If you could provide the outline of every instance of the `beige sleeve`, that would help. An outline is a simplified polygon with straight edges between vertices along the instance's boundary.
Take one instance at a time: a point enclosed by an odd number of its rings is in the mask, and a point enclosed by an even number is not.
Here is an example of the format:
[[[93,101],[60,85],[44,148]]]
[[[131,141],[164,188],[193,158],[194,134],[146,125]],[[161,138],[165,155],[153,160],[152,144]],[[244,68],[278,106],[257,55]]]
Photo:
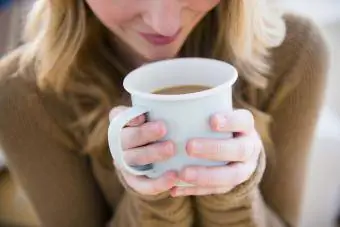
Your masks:
[[[262,152],[259,158],[257,168],[252,177],[246,182],[240,185],[227,194],[222,195],[200,196],[196,197],[196,208],[198,213],[197,222],[198,226],[203,227],[248,227],[252,226],[261,227],[267,227],[265,216],[266,209],[261,196],[259,192],[258,185],[262,178],[266,165],[264,152]]]
[[[127,191],[125,194],[123,199],[119,205],[114,218],[111,224],[112,227],[119,227],[123,226],[136,227],[171,227],[175,226],[182,227],[189,227],[193,226],[193,210],[190,197],[185,197],[175,198],[171,197],[169,191],[156,196],[144,196],[136,192],[127,185],[121,175],[118,174],[121,181]]]
[[[310,150],[315,130],[322,104],[324,100],[325,86],[327,79],[328,64],[329,58],[327,48],[318,28],[311,24],[307,24],[309,33],[301,37],[303,45],[303,51],[296,63],[295,67],[290,69],[288,77],[293,78],[299,77],[300,80],[296,87],[276,106],[272,112],[273,122],[271,133],[275,149],[274,159],[272,164],[268,163],[261,187],[265,200],[281,218],[291,226],[298,226],[301,206],[303,197],[307,169],[310,156]]]
[[[76,226],[88,227],[99,226],[104,226],[108,218],[108,211],[104,200],[97,186],[87,162],[86,158],[77,154],[64,145],[63,140],[63,133],[59,127],[51,120],[43,107],[39,102],[39,97],[19,79],[14,77],[7,79],[0,80],[0,146],[8,162],[9,169],[15,180],[19,184],[30,201],[35,211],[42,226],[56,227],[65,226],[75,227]]]

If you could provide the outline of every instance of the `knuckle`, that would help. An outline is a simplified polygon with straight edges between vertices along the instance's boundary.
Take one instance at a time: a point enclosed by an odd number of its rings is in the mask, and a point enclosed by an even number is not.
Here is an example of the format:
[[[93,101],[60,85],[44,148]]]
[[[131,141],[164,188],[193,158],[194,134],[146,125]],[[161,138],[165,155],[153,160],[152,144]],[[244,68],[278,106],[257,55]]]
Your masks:
[[[142,125],[138,127],[131,128],[132,131],[131,132],[130,138],[128,138],[129,142],[133,144],[140,144],[142,145],[143,143],[146,144],[149,142],[147,138],[149,133],[148,132],[147,128],[145,124]]]
[[[123,128],[121,133],[122,135],[122,145],[125,150],[131,149],[135,148],[136,144],[138,144],[139,140],[139,127],[125,127],[127,128]]]
[[[167,144],[165,143],[160,143],[158,144],[150,145],[147,152],[146,152],[144,156],[148,158],[146,159],[151,163],[159,161],[162,161],[170,157],[170,152],[168,152],[169,148]]]
[[[143,125],[139,127],[136,127],[133,134],[133,138],[130,139],[133,140],[131,139],[135,140],[141,140],[143,136],[144,138],[146,134],[146,130],[147,132],[145,125]]]
[[[202,177],[197,178],[197,184],[199,184],[201,186],[209,186],[213,185],[214,180],[214,176],[211,176],[207,170],[208,170],[208,167],[201,167],[197,169],[198,174],[197,175]]]
[[[153,122],[149,122],[144,124],[139,128],[138,137],[141,139],[147,142],[151,142],[151,141],[155,140],[156,137],[155,136],[154,125],[157,124]]]
[[[249,143],[246,141],[239,141],[237,152],[237,157],[239,161],[246,161],[248,159],[249,155]]]
[[[127,163],[131,165],[142,165],[149,164],[165,160],[172,156],[172,149],[170,143],[164,142],[166,143],[161,143],[153,144],[138,148],[139,149],[130,150],[126,150],[124,153],[124,157]],[[169,151],[171,148],[171,152]]]
[[[161,154],[162,158],[162,160],[167,159],[173,156],[175,152],[175,148],[173,143],[169,142],[166,142],[163,146],[161,150],[162,150]]]
[[[251,159],[254,155],[258,155],[260,152],[262,148],[262,141],[258,137],[248,136],[250,137],[246,137],[240,141],[240,145],[239,150],[240,148],[242,157],[242,161],[247,161]]]
[[[200,182],[200,186],[207,187],[213,186],[214,184],[214,179],[213,181],[212,177],[210,177],[208,178],[202,179],[201,184]]]
[[[217,153],[215,154],[219,154],[226,150],[227,146],[225,142],[220,141],[215,143],[215,149],[211,152]]]

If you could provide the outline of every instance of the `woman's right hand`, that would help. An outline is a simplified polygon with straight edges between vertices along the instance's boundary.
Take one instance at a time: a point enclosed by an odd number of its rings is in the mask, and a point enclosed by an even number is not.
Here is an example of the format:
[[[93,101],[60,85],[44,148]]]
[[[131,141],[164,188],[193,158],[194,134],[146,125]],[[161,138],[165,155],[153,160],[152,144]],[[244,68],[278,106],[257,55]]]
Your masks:
[[[145,165],[166,160],[175,155],[175,147],[173,143],[169,141],[156,142],[164,137],[166,133],[166,128],[163,122],[146,122],[145,115],[141,115],[128,123],[122,130],[122,145],[125,152],[125,160],[130,165]],[[168,172],[156,179],[151,179],[144,176],[136,176],[129,173],[115,163],[116,168],[121,172],[127,184],[137,192],[143,195],[156,195],[169,190],[173,187],[178,179],[176,172]],[[114,118],[128,107],[120,106],[113,108],[110,112],[110,120]]]

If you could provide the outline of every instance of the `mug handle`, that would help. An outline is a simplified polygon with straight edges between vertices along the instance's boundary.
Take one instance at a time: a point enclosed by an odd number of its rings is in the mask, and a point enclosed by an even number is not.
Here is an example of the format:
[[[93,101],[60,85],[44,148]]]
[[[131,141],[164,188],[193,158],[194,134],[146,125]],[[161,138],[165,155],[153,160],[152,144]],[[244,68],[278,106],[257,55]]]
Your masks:
[[[110,152],[113,158],[114,158],[118,165],[131,174],[139,176],[146,175],[151,172],[153,168],[152,164],[143,165],[139,166],[132,166],[126,163],[124,156],[124,151],[122,147],[121,140],[121,132],[125,125],[130,121],[135,118],[148,112],[145,108],[135,106],[131,107],[117,115],[110,123],[108,131],[108,141]]]

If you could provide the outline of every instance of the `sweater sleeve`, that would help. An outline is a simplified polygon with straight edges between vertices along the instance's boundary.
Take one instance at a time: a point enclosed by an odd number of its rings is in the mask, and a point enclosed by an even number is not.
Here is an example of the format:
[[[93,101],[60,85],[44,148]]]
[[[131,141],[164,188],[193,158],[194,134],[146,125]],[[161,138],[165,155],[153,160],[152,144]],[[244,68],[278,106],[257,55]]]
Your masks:
[[[292,226],[297,226],[303,188],[309,150],[322,101],[327,69],[327,53],[324,41],[316,28],[311,23],[306,23],[309,33],[299,34],[299,40],[293,45],[302,45],[301,54],[294,65],[286,66],[287,78],[299,78],[299,82],[290,91],[275,109],[272,114],[273,118],[272,133],[275,151],[266,150],[266,152],[275,152],[275,169],[265,170],[269,177],[264,178],[263,189],[259,190],[259,186],[263,165],[260,158],[257,170],[252,178],[243,185],[238,186],[232,191],[224,195],[197,197],[196,200],[201,226],[206,227],[222,226],[229,227],[276,227],[285,226],[282,220]]]
[[[197,225],[203,227],[218,227],[222,226],[243,227],[253,226],[266,227],[263,212],[264,212],[263,208],[262,199],[257,186],[258,186],[264,172],[265,166],[265,155],[262,151],[258,161],[257,169],[249,180],[235,188],[229,193],[222,195],[213,195],[196,197],[196,205],[198,216]]]
[[[88,165],[86,157],[78,154],[63,143],[64,134],[49,116],[39,102],[39,98],[34,90],[29,88],[23,79],[13,76],[7,79],[2,77],[0,81],[0,146],[4,154],[11,174],[19,185],[32,205],[41,225],[50,227],[71,226],[81,226],[85,227],[104,226],[108,218],[105,202]]]
[[[267,165],[267,169],[261,186],[264,198],[269,206],[290,226],[298,226],[305,185],[308,163],[315,130],[324,99],[326,82],[329,63],[329,56],[327,46],[318,28],[309,21],[304,21],[304,26],[308,28],[308,33],[300,37],[302,51],[295,63],[295,67],[289,69],[288,78],[299,78],[299,82],[289,93],[285,98],[271,107],[271,112],[273,119],[271,134],[273,142],[275,146],[275,151],[273,164]],[[283,88],[281,93],[286,93]]]
[[[126,226],[133,227],[160,227],[158,226],[171,227],[175,226],[182,227],[191,227],[193,224],[193,211],[190,197],[172,198],[169,192],[165,192],[156,196],[149,196],[141,195],[128,186],[120,174],[118,174],[121,181],[127,191],[124,196],[124,197],[119,205],[111,226],[116,227]]]

